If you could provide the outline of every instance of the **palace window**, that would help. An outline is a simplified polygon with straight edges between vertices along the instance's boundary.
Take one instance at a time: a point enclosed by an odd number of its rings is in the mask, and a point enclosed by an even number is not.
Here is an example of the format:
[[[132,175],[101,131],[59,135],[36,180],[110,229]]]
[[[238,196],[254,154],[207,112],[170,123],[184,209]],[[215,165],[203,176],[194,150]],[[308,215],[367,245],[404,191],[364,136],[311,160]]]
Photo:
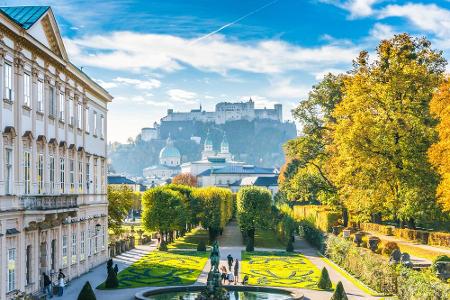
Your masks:
[[[83,162],[81,157],[78,163],[78,191],[81,193],[83,190]]]
[[[24,194],[30,194],[31,192],[31,153],[28,151],[24,151]]]
[[[10,248],[12,249],[8,249],[7,257],[8,261],[8,265],[7,266],[8,270],[7,285],[7,292],[10,292],[16,289],[16,248]]]
[[[76,233],[72,233],[72,251],[71,255],[72,259],[71,260],[72,264],[75,264],[77,261],[77,256],[76,258],[77,252],[77,237]]]
[[[71,98],[69,101],[69,124],[73,126],[75,125],[74,112],[74,102]]]
[[[85,120],[86,128],[85,130],[88,134],[90,131],[90,124],[89,113],[89,109],[87,106],[85,109]]]
[[[98,127],[97,113],[98,112],[94,111],[94,126],[93,133],[96,137],[98,133],[98,131],[97,133]]]
[[[106,186],[105,169],[105,160],[103,159],[101,159],[101,189],[101,193],[105,193],[106,191],[105,184]]]
[[[56,115],[56,107],[55,92],[55,88],[52,86],[50,86],[49,89],[49,102],[48,100],[49,106],[49,115],[53,116],[54,118]]]
[[[5,63],[4,66],[4,98],[8,100],[13,101],[14,95],[12,87],[12,76],[13,76],[12,72],[12,68],[11,64],[7,63]]]
[[[104,122],[104,117],[102,114],[100,117],[100,137],[103,138],[104,138],[105,133]]]
[[[5,169],[6,167],[5,173],[6,171],[5,178],[5,194],[8,195],[12,193],[12,174],[13,160],[12,156],[13,154],[12,149],[6,149],[6,160]]]
[[[81,103],[77,103],[77,127],[80,129],[82,129],[82,120],[83,108]]]
[[[28,73],[24,73],[23,81],[24,91],[24,105],[28,107],[32,106],[31,105],[31,95],[30,97],[31,91],[31,77]]]
[[[89,158],[87,158],[86,169],[86,192],[89,193],[90,183],[90,167]]]
[[[59,96],[59,119],[62,121],[66,120],[65,119],[65,97],[63,93],[60,93]]]
[[[60,158],[60,191],[61,193],[65,193],[65,162],[64,158]]]
[[[44,84],[42,81],[38,81],[37,84],[37,111],[39,112],[43,112],[43,107],[44,107],[43,103],[44,99]]]
[[[81,231],[80,236],[80,260],[84,260],[85,258],[85,231]]]
[[[55,157],[52,155],[50,155],[49,160],[49,165],[50,189],[50,193],[53,194],[55,190]]]
[[[74,165],[74,161],[75,160],[71,159],[69,161],[69,170],[70,188],[70,192],[73,193],[75,189],[75,182]]]
[[[63,235],[62,240],[62,263],[63,267],[67,266],[68,260],[67,255],[67,235]]]
[[[93,188],[93,192],[96,193],[98,188],[97,185],[98,177],[97,179],[98,173],[97,175],[98,171],[98,158],[94,158],[94,164],[93,175],[94,179]]]
[[[44,185],[44,157],[43,153],[39,153],[38,160],[37,169],[38,179],[37,177],[38,185],[38,194],[39,194],[43,193]]]

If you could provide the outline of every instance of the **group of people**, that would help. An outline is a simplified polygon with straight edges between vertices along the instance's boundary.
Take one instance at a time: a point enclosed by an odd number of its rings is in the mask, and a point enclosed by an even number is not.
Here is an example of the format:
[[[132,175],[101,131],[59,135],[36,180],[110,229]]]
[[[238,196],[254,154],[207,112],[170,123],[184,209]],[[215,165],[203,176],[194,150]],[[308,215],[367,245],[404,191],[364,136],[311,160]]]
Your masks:
[[[226,267],[227,266],[222,266],[221,269],[221,277],[224,285],[227,280],[229,284],[234,283],[235,285],[238,283],[239,271],[239,262],[237,258],[235,259],[229,254],[227,257],[228,267],[228,271]],[[234,263],[234,269],[233,266],[233,261]]]
[[[44,272],[43,273],[43,291],[49,298],[53,298],[52,281],[48,275]],[[57,291],[56,295],[60,297],[62,297],[65,285],[65,275],[60,268],[58,274],[57,279],[57,283],[56,288],[57,286]]]

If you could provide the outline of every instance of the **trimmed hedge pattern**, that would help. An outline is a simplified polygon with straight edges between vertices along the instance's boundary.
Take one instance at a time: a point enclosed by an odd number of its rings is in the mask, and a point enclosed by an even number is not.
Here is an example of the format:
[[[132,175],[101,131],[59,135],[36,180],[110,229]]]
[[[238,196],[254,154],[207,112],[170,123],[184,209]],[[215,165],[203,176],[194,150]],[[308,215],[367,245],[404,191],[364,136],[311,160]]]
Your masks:
[[[327,232],[331,232],[332,227],[338,225],[339,221],[342,216],[340,212],[333,211],[327,210],[324,206],[318,205],[293,205],[293,216],[296,221],[307,219],[313,221],[315,225],[323,231]]]

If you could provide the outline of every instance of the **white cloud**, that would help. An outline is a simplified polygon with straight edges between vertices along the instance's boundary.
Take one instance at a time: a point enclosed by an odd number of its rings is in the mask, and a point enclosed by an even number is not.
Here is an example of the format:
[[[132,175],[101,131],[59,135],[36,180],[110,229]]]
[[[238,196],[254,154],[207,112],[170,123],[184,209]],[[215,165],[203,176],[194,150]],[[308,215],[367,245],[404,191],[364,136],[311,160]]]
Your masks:
[[[118,77],[113,80],[113,81],[121,84],[134,86],[138,89],[143,90],[150,90],[155,88],[159,88],[161,85],[161,81],[154,79],[143,80],[128,78],[122,77]]]
[[[305,97],[308,93],[310,89],[310,85],[302,85],[293,83],[293,79],[286,77],[284,78],[276,78],[271,80],[269,90],[268,88],[267,96],[278,99],[281,101],[288,99],[299,99]]]
[[[172,101],[180,102],[188,104],[193,104],[197,102],[193,99],[197,99],[197,94],[194,92],[184,90],[180,89],[172,89],[167,91],[167,95],[169,96]]]
[[[265,40],[249,44],[231,41],[220,35],[214,35],[207,39],[192,44],[192,40],[171,35],[159,34],[147,34],[132,32],[116,32],[106,35],[86,36],[78,39],[66,40],[67,49],[73,60],[77,65],[90,66],[114,70],[125,70],[129,71],[146,69],[155,70],[162,70],[168,72],[178,70],[188,65],[202,71],[208,71],[224,74],[231,70],[237,70],[255,73],[278,74],[292,70],[318,70],[324,67],[330,68],[342,64],[347,64],[358,54],[358,49],[353,45],[344,45],[330,44],[318,47],[302,47],[278,40]]]
[[[410,3],[403,5],[389,5],[382,9],[379,14],[379,19],[390,17],[400,17],[407,18],[409,22],[418,28],[427,32],[436,34],[439,37],[447,39],[450,34],[450,11],[433,4],[417,4]]]
[[[346,70],[340,69],[325,69],[325,70],[318,72],[313,75],[315,75],[315,79],[319,81],[323,79],[325,75],[331,73],[335,75],[346,73]]]
[[[350,18],[357,18],[366,17],[374,14],[373,6],[381,0],[344,0],[346,1],[338,0],[318,0],[321,2],[331,4],[346,10],[350,12]]]
[[[109,82],[99,79],[93,79],[93,80],[105,89],[109,89],[117,87],[117,83],[113,82]]]
[[[392,26],[386,25],[387,24],[376,23],[370,32],[370,37],[368,38],[377,41],[389,39],[393,37],[396,33]]]

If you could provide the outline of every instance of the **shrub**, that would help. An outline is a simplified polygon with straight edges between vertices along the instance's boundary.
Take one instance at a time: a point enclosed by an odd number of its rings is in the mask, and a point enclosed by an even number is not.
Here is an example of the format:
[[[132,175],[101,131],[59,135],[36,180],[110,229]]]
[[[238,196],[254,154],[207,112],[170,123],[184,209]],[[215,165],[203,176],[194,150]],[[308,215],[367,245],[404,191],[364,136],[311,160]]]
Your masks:
[[[197,246],[197,251],[204,252],[206,251],[206,245],[204,241],[200,241]]]
[[[315,226],[311,221],[307,220],[304,220],[299,223],[303,230],[304,238],[313,246],[318,249],[322,251],[323,249],[324,239],[324,235],[322,231],[316,227]]]
[[[437,232],[433,232],[429,234],[428,244],[431,245],[436,245],[441,246],[450,247],[450,233]]]
[[[431,234],[427,231],[421,230],[405,229],[395,228],[394,231],[394,235],[401,238],[413,241],[417,241],[423,244],[427,244],[428,242],[429,234]]]
[[[332,227],[338,225],[339,221],[342,217],[342,214],[339,212],[328,210],[325,206],[319,205],[295,205],[293,208],[293,215],[294,219],[298,221],[306,219],[311,220],[315,226],[326,232],[331,232]]]
[[[293,239],[289,239],[288,243],[286,247],[286,252],[294,252],[294,246],[292,240]]]
[[[432,265],[432,269],[435,273],[437,271],[436,268],[436,263],[439,262],[450,262],[450,257],[446,255],[440,255],[438,256],[433,260]]]
[[[162,241],[160,244],[158,249],[161,251],[168,251],[168,243],[166,241]]]
[[[326,290],[330,290],[332,287],[332,283],[329,276],[327,269],[324,267],[323,266],[321,273],[318,283],[318,288],[321,289]]]
[[[383,251],[382,249],[382,254],[388,256],[390,256],[394,250],[398,250],[400,249],[397,244],[398,243],[392,242],[387,242],[384,246]]]
[[[427,270],[418,272],[409,268],[399,265],[397,269],[398,273],[398,289],[397,293],[399,300],[420,299],[446,300],[450,299],[450,285],[444,283],[435,277],[431,270]]]
[[[347,296],[342,283],[343,282],[339,281],[334,292],[332,298],[331,296],[330,300],[348,300]]]
[[[362,230],[367,231],[377,232],[386,235],[393,235],[394,227],[395,226],[377,224],[375,223],[362,223],[360,226]]]
[[[88,280],[84,285],[78,296],[77,300],[96,300],[96,297]]]

